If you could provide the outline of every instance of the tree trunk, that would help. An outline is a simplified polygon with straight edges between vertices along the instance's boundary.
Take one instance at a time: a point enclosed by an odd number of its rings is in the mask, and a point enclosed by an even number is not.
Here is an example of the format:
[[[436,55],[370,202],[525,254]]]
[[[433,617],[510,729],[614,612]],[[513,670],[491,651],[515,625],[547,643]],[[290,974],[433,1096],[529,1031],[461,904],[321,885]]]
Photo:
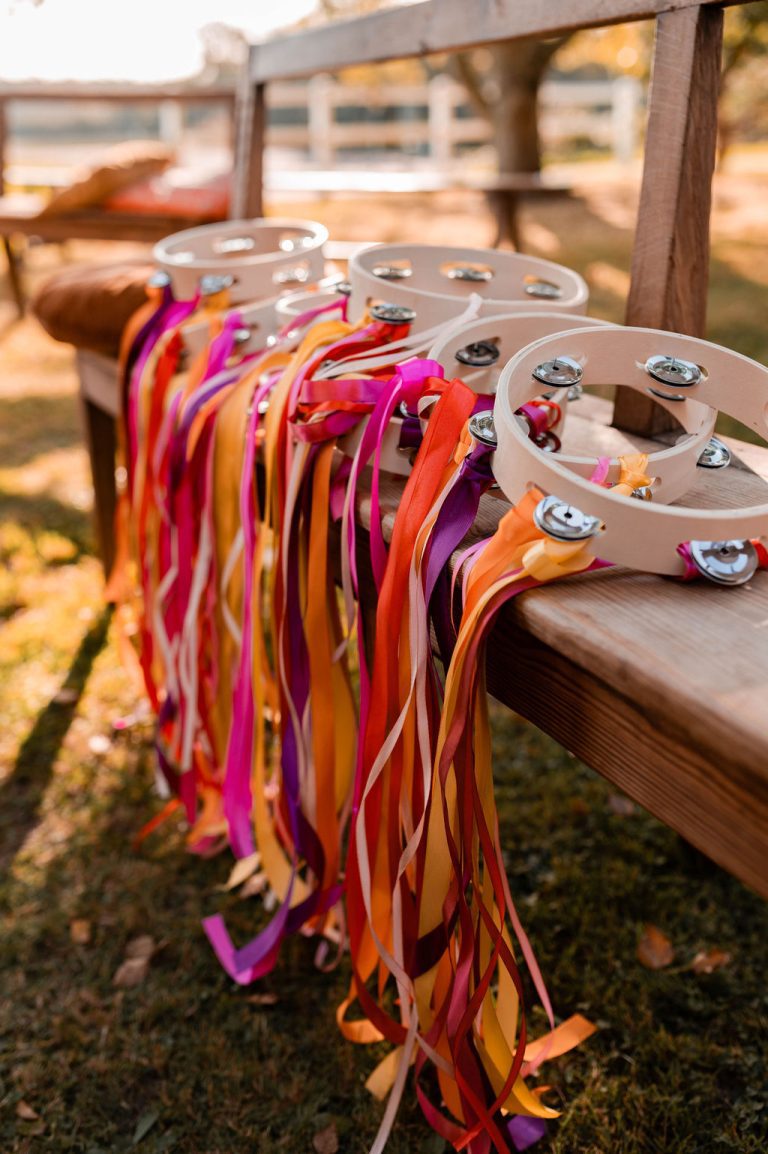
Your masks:
[[[451,69],[455,76],[463,82],[474,105],[491,124],[499,174],[538,173],[541,167],[541,153],[538,118],[538,98],[539,88],[553,54],[565,41],[566,37],[545,42],[530,40],[505,42],[486,49],[479,59],[490,62],[490,66],[480,71],[476,65],[477,55],[470,52],[456,54]],[[518,193],[497,191],[488,196],[497,222],[497,245],[508,239],[516,249],[520,247],[517,219]]]

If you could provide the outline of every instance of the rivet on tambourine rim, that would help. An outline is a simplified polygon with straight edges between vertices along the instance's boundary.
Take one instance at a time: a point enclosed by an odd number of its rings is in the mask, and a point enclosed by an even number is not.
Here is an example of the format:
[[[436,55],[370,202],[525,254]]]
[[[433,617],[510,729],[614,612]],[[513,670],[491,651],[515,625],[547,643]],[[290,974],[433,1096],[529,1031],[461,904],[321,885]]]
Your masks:
[[[405,324],[412,323],[416,318],[416,311],[408,306],[391,304],[379,304],[371,306],[370,313],[372,318],[381,322],[397,324]]]
[[[590,539],[600,533],[603,527],[600,518],[585,513],[554,495],[549,495],[538,503],[533,514],[534,523],[544,533],[556,540],[570,542]]]
[[[645,368],[648,375],[658,382],[668,387],[692,388],[702,380],[702,372],[699,366],[692,362],[664,354],[660,354],[651,357],[646,361]]]
[[[703,576],[717,584],[735,586],[747,583],[759,567],[758,553],[750,540],[733,540],[716,542],[706,541],[691,541],[689,545],[691,557],[696,567]]]
[[[542,299],[551,300],[560,299],[563,295],[562,289],[557,285],[552,282],[541,279],[535,279],[528,282],[524,285],[524,293],[528,296],[537,299]]]
[[[491,411],[484,411],[486,412],[477,413],[470,417],[468,424],[468,429],[473,438],[481,443],[496,449],[497,443],[497,436],[493,420],[493,416]]]
[[[469,367],[488,367],[496,362],[500,356],[500,351],[496,344],[490,341],[476,341],[456,351],[455,358],[458,362]]]
[[[712,469],[718,469],[726,467],[731,463],[731,454],[726,444],[717,437],[711,437],[698,459],[697,463],[700,467]]]
[[[534,379],[546,385],[560,387],[569,387],[580,383],[583,376],[583,369],[577,361],[566,355],[553,358],[536,366],[531,372]]]

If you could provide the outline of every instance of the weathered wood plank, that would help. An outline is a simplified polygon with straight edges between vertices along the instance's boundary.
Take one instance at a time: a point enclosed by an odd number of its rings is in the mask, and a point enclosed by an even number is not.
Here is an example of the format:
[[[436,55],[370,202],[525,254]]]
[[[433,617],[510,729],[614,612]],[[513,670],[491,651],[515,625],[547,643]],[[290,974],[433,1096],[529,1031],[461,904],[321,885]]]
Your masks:
[[[39,102],[52,101],[93,101],[119,104],[134,103],[157,103],[167,100],[173,100],[185,104],[217,102],[234,105],[235,99],[235,89],[233,85],[192,86],[188,84],[173,83],[154,85],[131,85],[121,81],[113,83],[62,83],[38,81],[0,84],[0,104],[15,100]]]
[[[660,693],[657,702],[637,701],[634,688],[625,678],[613,679],[599,666],[586,666],[568,651],[568,638],[553,630],[552,646],[536,637],[534,616],[560,622],[567,608],[563,594],[568,592],[565,583],[536,592],[537,604],[528,593],[503,612],[489,642],[488,687],[495,696],[549,734],[621,790],[762,896],[768,897],[768,781],[759,758],[765,750],[745,749],[731,740],[741,722],[737,704],[725,741],[719,730],[708,731],[706,724],[686,727],[697,715],[669,707],[655,678],[657,651],[645,645],[642,656],[651,653],[652,663],[642,687]],[[643,598],[642,584],[633,575],[615,575],[623,584],[618,601],[634,600],[638,616],[655,600],[655,593]],[[602,602],[599,611],[599,628],[608,648],[615,651],[613,605]],[[587,602],[592,602],[592,590],[572,588],[585,632],[595,627]],[[720,620],[719,606],[707,606],[698,624],[697,637],[703,638],[712,620]],[[699,663],[717,658],[714,650],[700,640]],[[696,702],[701,723],[706,723],[707,696]],[[768,603],[768,582],[761,582],[764,605]]]
[[[237,117],[237,139],[230,213],[231,219],[252,219],[263,216],[264,149],[267,113],[264,84],[251,84],[246,70],[238,94]]]
[[[71,239],[89,239],[123,241],[156,242],[173,233],[203,222],[194,220],[189,217],[109,212],[98,206],[87,212],[38,217],[36,213],[44,202],[42,198],[24,196],[25,204],[16,212],[8,211],[16,203],[22,204],[21,197],[12,196],[0,201],[0,235],[16,235],[35,236],[47,241],[63,241]]]
[[[251,47],[249,69],[252,82],[260,83],[362,64],[456,50],[482,44],[534,36],[547,38],[582,29],[652,18],[662,13],[713,5],[721,0],[547,0],[474,0],[469,20],[466,0],[431,0],[411,7],[386,11],[354,20],[335,23],[290,36],[283,36]],[[727,5],[740,0],[723,0]]]
[[[81,394],[80,402],[94,489],[94,512],[98,546],[105,573],[110,574],[115,558],[115,543],[114,524],[116,504],[115,470],[116,430],[114,418]]]
[[[709,259],[709,227],[712,175],[714,170],[723,19],[722,10],[701,8],[661,15],[658,19],[643,176],[626,319],[627,324],[658,328],[700,336],[705,333]],[[623,391],[617,398],[614,420],[617,425],[650,435],[668,427],[669,417],[648,397]]]

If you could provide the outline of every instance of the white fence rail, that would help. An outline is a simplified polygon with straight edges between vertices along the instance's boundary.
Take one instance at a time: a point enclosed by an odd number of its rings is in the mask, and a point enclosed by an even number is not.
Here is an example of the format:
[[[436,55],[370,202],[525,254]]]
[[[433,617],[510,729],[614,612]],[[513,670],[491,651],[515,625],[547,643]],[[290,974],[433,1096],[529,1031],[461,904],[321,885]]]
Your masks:
[[[307,82],[274,82],[267,87],[268,106],[271,113],[268,140],[271,145],[306,151],[313,163],[327,167],[337,161],[340,149],[366,149],[389,146],[421,150],[437,163],[449,165],[463,145],[492,143],[490,124],[478,115],[457,115],[469,103],[465,89],[446,75],[439,75],[421,85],[356,86],[340,84],[327,74],[319,74]],[[616,160],[627,161],[635,154],[639,141],[644,93],[642,85],[634,78],[625,76],[610,80],[588,82],[555,80],[545,82],[540,89],[540,126],[545,145],[581,139],[611,150]],[[284,123],[287,109],[306,123]],[[396,115],[383,117],[388,109],[396,109]],[[355,109],[365,109],[367,114],[355,116]]]

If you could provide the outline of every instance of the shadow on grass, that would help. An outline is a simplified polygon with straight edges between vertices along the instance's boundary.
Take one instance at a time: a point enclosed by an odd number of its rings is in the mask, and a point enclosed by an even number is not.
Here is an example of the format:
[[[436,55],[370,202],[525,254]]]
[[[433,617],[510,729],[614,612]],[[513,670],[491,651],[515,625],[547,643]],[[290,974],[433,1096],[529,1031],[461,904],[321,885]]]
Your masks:
[[[27,495],[7,491],[0,486],[0,522],[13,522],[33,536],[45,532],[56,532],[69,540],[76,548],[78,555],[95,553],[95,544],[90,511],[81,510],[47,493]]]
[[[36,820],[42,799],[52,774],[52,769],[83,692],[95,658],[106,642],[110,613],[107,608],[84,637],[64,682],[57,694],[39,714],[29,735],[21,747],[12,772],[0,789],[0,872],[8,868]]]
[[[80,427],[76,396],[70,395],[55,395],[34,394],[0,399],[0,461],[4,468],[15,468],[26,464],[43,454],[82,443],[83,435]]]

